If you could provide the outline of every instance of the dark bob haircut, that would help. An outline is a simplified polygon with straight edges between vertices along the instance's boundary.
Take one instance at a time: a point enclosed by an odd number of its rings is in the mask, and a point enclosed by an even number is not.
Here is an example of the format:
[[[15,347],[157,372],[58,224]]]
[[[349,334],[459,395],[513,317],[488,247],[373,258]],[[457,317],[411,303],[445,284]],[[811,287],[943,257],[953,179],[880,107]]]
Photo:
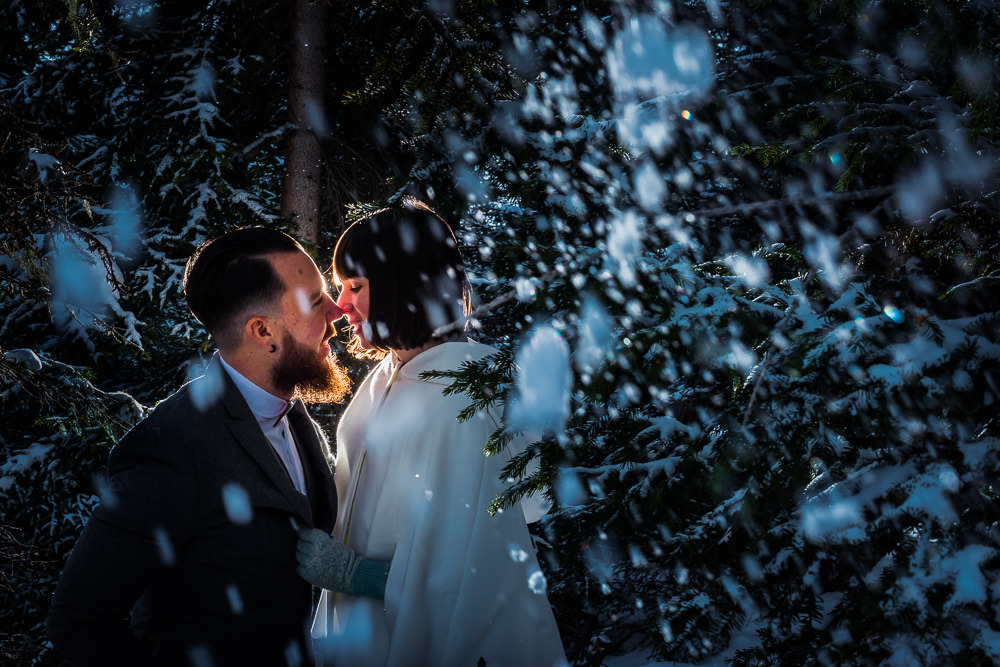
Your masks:
[[[464,319],[471,311],[470,287],[454,233],[447,223],[425,204],[415,199],[407,199],[351,224],[339,239],[333,254],[333,272],[339,282],[351,278],[367,278],[369,282],[369,322],[372,328],[370,342],[379,353],[366,355],[353,343],[350,350],[357,356],[382,356],[392,349],[415,349],[429,342],[436,328]]]
[[[236,345],[239,339],[239,331],[243,324],[239,319],[248,309],[268,304],[280,295],[285,287],[266,256],[278,253],[304,252],[302,246],[290,236],[278,230],[260,227],[251,227],[230,231],[201,245],[187,262],[183,282],[184,291],[191,312],[212,336],[220,347]]]

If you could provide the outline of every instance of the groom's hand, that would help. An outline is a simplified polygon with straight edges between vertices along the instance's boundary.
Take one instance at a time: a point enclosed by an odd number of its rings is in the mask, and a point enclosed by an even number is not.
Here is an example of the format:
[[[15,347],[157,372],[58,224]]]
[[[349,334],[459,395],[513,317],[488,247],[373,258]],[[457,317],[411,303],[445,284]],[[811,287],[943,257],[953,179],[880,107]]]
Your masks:
[[[298,563],[297,572],[302,578],[319,587],[336,592],[379,599],[383,598],[389,563],[358,557],[354,551],[330,535],[318,529],[302,527],[298,530],[299,540],[297,545],[296,558]]]

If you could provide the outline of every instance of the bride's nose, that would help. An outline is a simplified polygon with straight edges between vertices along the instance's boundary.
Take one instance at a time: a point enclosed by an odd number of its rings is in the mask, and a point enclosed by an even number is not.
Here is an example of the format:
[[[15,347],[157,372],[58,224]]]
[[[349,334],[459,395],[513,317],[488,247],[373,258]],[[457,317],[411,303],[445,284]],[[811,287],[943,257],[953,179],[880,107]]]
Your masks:
[[[341,314],[337,317],[342,317],[350,314],[355,310],[354,306],[349,302],[339,303],[339,301],[336,305]]]

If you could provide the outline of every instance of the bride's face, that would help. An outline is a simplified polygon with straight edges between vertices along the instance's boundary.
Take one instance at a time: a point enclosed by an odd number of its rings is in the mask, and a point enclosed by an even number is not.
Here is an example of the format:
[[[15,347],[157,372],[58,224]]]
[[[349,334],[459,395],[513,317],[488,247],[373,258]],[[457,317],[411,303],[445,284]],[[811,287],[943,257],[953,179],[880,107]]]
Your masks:
[[[342,279],[338,278],[340,293],[337,300],[337,306],[343,311],[354,336],[363,349],[372,349],[371,336],[371,326],[368,319],[369,305],[369,279],[361,277],[351,277]]]

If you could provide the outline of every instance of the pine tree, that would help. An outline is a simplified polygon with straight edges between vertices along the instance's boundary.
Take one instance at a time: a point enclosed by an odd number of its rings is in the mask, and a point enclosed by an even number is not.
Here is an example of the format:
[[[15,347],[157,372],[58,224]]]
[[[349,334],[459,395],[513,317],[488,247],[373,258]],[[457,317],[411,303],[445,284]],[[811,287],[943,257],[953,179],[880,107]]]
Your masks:
[[[526,354],[542,329],[558,331],[573,379],[565,421],[510,467],[515,479],[537,455],[542,467],[500,503],[501,508],[525,491],[552,488],[557,505],[537,537],[549,567],[550,596],[561,615],[567,649],[577,664],[599,664],[605,655],[643,647],[659,658],[681,661],[732,659],[736,664],[865,664],[895,659],[919,665],[995,660],[996,554],[995,513],[996,433],[990,407],[996,399],[996,302],[984,289],[994,280],[995,234],[982,223],[995,216],[996,90],[988,84],[997,20],[980,6],[818,4],[805,13],[798,5],[767,3],[752,13],[719,4],[720,18],[687,6],[660,13],[617,5],[600,14],[569,8],[526,18],[512,43],[539,72],[517,103],[501,106],[477,143],[487,197],[465,220],[467,241],[486,284],[485,301],[505,293],[519,296],[480,315],[481,333],[503,349],[497,359],[467,368],[456,384],[480,402],[496,402],[500,385],[514,404],[524,384],[564,371],[559,361]],[[694,55],[707,43],[715,46],[713,91],[652,91],[616,72],[636,49],[683,45]],[[659,67],[674,76],[667,49]],[[924,63],[920,70],[904,68],[906,58]]]

